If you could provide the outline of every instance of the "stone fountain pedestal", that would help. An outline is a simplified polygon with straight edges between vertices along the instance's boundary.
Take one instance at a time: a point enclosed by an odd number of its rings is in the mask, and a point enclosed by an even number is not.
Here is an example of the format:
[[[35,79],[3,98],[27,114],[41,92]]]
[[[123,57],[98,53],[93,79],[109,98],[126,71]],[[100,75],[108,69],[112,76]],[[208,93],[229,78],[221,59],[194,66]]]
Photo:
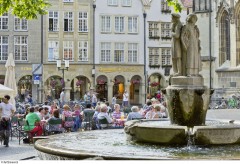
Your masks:
[[[187,77],[185,76],[178,76],[176,77],[172,77],[171,80],[171,85],[166,88],[163,92],[165,96],[171,123],[174,124],[186,126],[190,127],[204,125],[210,97],[210,89],[209,89],[203,85],[204,83],[204,79],[200,76]]]

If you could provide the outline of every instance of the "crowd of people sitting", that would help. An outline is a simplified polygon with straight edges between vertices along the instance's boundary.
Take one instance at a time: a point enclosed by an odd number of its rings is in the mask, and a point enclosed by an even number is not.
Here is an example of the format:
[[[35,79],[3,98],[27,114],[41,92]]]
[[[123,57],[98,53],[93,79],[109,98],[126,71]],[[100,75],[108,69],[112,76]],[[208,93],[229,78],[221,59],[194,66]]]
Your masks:
[[[157,99],[153,98],[154,99],[147,99],[146,104],[141,108],[138,106],[131,106],[131,112],[127,113],[124,113],[124,108],[121,108],[120,104],[116,104],[112,107],[110,107],[108,102],[98,102],[95,107],[88,103],[84,109],[80,104],[75,104],[72,110],[66,103],[61,109],[56,102],[52,102],[50,106],[46,101],[45,105],[41,106],[37,105],[35,106],[25,105],[26,110],[25,114],[15,114],[19,118],[23,118],[26,120],[26,124],[24,126],[24,130],[29,131],[31,136],[40,136],[52,131],[55,132],[65,132],[63,131],[71,132],[100,129],[109,128],[123,128],[125,122],[130,120],[137,119],[151,119],[164,118],[168,117],[165,103],[160,103]],[[61,125],[58,124],[52,125],[49,123],[54,120],[61,120]]]

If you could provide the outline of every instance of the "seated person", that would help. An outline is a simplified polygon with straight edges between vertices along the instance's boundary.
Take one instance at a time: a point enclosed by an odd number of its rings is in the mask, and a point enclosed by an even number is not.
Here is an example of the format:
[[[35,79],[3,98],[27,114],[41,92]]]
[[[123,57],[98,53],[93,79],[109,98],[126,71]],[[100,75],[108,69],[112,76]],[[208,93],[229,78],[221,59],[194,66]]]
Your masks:
[[[81,112],[81,108],[79,104],[76,104],[74,107],[74,113],[73,111],[72,115],[75,116],[74,124],[73,131],[77,131],[81,126],[82,121]]]
[[[72,117],[72,111],[71,113],[70,108],[66,103],[64,106],[63,104],[63,109],[64,111],[62,113],[62,117],[64,128],[68,128],[73,127],[74,123],[73,119],[72,121],[66,121],[67,116],[68,117]]]
[[[48,107],[44,107],[44,111],[45,111],[44,115],[44,119],[47,120],[50,118],[49,108]]]
[[[107,112],[108,110],[108,108],[106,104],[101,104],[100,107],[100,112],[97,117],[99,119],[97,120],[106,119],[108,121],[108,124],[101,124],[99,125],[103,128],[105,128],[109,126],[107,125],[113,123],[113,121],[110,117]]]
[[[163,118],[163,116],[166,116],[162,109],[165,108],[164,109],[166,108],[162,105],[160,104],[155,104],[152,109],[152,111],[151,109],[148,113],[147,111],[146,118],[147,119],[152,119]],[[162,110],[162,113],[161,111]]]
[[[32,136],[35,136],[33,135],[40,136],[41,136],[43,131],[42,127],[39,124],[40,120],[39,116],[35,113],[34,112],[34,107],[30,107],[29,112],[26,116],[26,120],[27,124],[24,125],[24,129],[25,131],[29,131],[31,135],[31,136],[28,136],[32,138]]]
[[[46,129],[47,131],[54,132],[62,132],[63,131],[62,126],[63,125],[57,125],[59,124],[53,125],[51,125],[47,124]],[[50,122],[52,120],[61,120],[60,116],[59,111],[58,109],[54,109],[53,112],[53,116],[50,117],[47,122]]]
[[[114,111],[112,115],[112,118],[115,119],[120,119],[121,118],[120,105],[119,104],[115,104],[114,107]]]
[[[129,113],[127,119],[127,121],[135,119],[140,119],[144,117],[139,113],[139,109],[138,106],[132,106],[131,111],[133,111]]]

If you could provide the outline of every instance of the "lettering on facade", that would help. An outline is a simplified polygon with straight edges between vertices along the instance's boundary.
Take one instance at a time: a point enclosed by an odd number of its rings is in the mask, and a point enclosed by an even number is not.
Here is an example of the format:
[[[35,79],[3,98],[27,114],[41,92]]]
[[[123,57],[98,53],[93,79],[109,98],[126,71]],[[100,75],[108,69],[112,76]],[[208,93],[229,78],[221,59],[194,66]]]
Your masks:
[[[31,71],[33,69],[30,67],[21,67],[21,70],[26,71]]]
[[[111,73],[112,72],[139,72],[139,69],[137,68],[131,67],[133,68],[126,67],[120,68],[122,67],[114,67],[106,68],[100,67],[99,70],[99,72]]]

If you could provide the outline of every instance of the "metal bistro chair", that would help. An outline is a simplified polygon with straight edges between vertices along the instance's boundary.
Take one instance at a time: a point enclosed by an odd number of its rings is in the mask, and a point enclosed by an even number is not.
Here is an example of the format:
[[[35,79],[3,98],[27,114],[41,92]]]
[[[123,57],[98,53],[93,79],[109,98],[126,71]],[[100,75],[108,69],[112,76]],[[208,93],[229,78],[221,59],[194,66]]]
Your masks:
[[[106,118],[102,118],[104,119],[98,119],[99,125],[100,123],[100,127],[101,129],[105,129],[109,128],[109,124]],[[103,124],[108,126],[105,127],[102,127]]]
[[[24,125],[27,125],[28,123],[25,119],[21,118],[19,118],[18,121],[17,132],[18,130],[18,136],[17,137],[19,141],[19,145],[20,145],[21,140],[27,137],[29,137],[29,131],[25,131],[24,129]]]
[[[48,129],[46,129],[47,134],[49,135],[63,133],[64,129],[62,126],[62,119],[58,118],[60,119],[53,120],[55,119],[50,119],[48,122]]]
[[[64,127],[67,132],[71,132],[72,127],[73,129],[74,123],[74,117],[66,117],[65,116]]]
[[[15,138],[18,134],[18,117],[17,116],[13,116],[11,119],[11,125],[10,123],[11,129],[10,128],[11,132],[10,135],[11,133],[11,139],[12,141],[12,137],[15,136]]]
[[[83,122],[85,131],[86,130],[91,130],[92,124],[93,114],[94,116],[95,111],[93,110],[89,112],[85,112],[84,115],[84,121]]]

